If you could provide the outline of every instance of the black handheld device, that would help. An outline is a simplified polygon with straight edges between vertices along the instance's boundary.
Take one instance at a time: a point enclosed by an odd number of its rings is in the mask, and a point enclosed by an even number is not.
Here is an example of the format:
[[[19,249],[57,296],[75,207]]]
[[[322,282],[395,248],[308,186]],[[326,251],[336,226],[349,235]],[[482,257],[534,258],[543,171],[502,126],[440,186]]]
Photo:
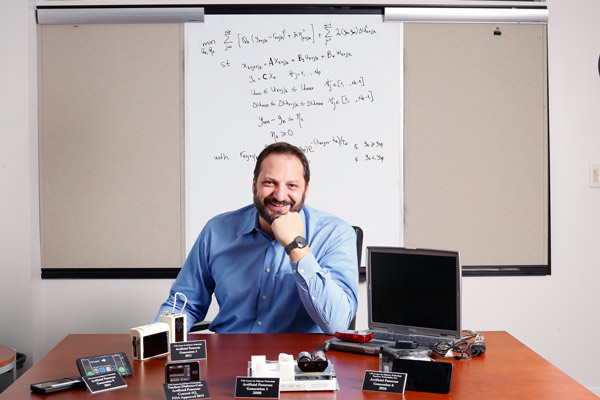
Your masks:
[[[165,382],[169,383],[192,382],[200,380],[200,369],[198,361],[193,361],[189,362],[177,362],[169,363],[165,364]]]
[[[129,361],[125,353],[119,353],[105,354],[79,358],[76,361],[77,366],[81,376],[91,376],[108,372],[117,371],[119,372],[121,376],[128,376],[134,374]]]
[[[446,362],[424,361],[405,358],[397,358],[393,360],[392,372],[403,372],[407,374],[406,390],[440,393],[448,393],[450,390],[452,376],[453,364]]]
[[[59,378],[57,379],[31,384],[30,389],[33,393],[42,394],[47,394],[64,390],[72,389],[84,386],[82,378],[78,376],[73,376],[71,377]]]

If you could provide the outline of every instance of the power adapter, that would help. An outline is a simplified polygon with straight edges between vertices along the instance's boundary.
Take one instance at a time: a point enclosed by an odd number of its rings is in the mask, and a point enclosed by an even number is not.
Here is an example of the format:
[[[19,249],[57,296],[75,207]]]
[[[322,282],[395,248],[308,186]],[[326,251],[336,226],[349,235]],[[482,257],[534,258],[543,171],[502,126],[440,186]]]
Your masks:
[[[474,341],[470,346],[470,352],[471,356],[479,356],[486,352],[486,346],[484,342],[482,341]]]

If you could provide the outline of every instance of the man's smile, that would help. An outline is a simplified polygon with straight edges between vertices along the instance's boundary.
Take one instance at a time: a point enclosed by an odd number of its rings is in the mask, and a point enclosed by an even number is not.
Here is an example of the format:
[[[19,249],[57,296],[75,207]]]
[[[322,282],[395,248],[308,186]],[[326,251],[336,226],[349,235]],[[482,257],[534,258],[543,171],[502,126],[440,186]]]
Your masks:
[[[286,200],[282,201],[278,201],[272,198],[266,198],[264,201],[265,206],[269,207],[268,208],[277,212],[283,212],[288,206],[291,207],[294,205],[294,202]]]

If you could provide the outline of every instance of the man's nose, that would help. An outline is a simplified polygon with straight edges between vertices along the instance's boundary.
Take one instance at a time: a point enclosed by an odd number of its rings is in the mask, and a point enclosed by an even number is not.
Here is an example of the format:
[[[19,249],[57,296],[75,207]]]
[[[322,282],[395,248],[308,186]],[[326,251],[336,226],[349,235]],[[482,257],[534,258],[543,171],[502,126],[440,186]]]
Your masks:
[[[285,200],[287,195],[285,186],[283,185],[277,185],[274,190],[273,192],[273,196],[277,201],[281,201]]]

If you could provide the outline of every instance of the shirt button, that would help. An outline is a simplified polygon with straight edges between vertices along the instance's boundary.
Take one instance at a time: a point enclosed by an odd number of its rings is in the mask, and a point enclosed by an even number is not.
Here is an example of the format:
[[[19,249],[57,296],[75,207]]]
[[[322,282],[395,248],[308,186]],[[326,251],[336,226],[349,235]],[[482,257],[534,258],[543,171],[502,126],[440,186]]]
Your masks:
[[[266,270],[267,273],[270,273],[271,271],[270,267],[269,269],[268,267]]]
[[[300,273],[304,273],[304,269],[300,269],[300,271],[299,269]]]
[[[311,297],[313,301],[314,300],[317,298],[314,296]]]
[[[293,270],[293,273],[296,274],[297,272],[297,270]]]
[[[266,295],[263,295],[262,298],[264,300],[266,300]]]
[[[259,326],[263,324],[262,323],[261,321],[258,321],[258,324]]]

